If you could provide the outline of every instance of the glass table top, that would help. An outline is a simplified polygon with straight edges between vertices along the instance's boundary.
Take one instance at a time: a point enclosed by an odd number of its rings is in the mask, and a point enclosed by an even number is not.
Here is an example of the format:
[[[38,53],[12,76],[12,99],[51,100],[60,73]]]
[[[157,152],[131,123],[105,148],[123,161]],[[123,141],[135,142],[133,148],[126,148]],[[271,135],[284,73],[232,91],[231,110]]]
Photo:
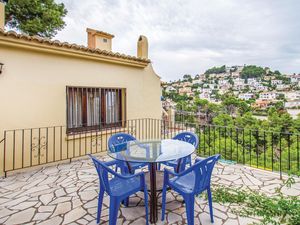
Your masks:
[[[195,147],[191,144],[183,141],[170,139],[163,140],[132,141],[115,145],[112,151],[108,151],[108,155],[114,159],[132,162],[163,162],[178,159],[190,155],[195,151]]]

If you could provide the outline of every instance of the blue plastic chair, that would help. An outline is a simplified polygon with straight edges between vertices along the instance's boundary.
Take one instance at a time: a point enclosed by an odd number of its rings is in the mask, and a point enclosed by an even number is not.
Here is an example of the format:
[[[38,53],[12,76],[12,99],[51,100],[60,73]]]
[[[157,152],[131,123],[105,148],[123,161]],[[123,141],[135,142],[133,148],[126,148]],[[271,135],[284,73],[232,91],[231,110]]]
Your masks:
[[[108,141],[108,146],[110,151],[112,152],[116,152],[124,150],[127,148],[127,142],[136,140],[136,138],[129,134],[125,133],[118,133],[111,136]],[[131,169],[131,174],[135,174],[135,170],[139,169],[145,166],[149,166],[148,163],[134,163],[130,162],[129,164]],[[117,162],[116,170],[116,172],[119,167],[124,175],[125,173],[129,173],[129,169],[126,163],[124,162],[119,162],[118,164]]]
[[[193,145],[194,145],[195,149],[197,149],[198,148],[199,140],[197,135],[191,132],[182,132],[171,138],[174,140],[179,140],[187,142]],[[185,170],[186,166],[187,165],[191,166],[192,162],[191,157],[191,155],[188,156],[183,158],[181,158],[180,166],[178,163],[178,160],[173,160],[165,162],[162,162],[162,164],[164,164],[170,167],[172,167],[176,172],[176,170],[179,165],[179,172],[181,172]],[[161,164],[160,163],[158,168],[160,171],[161,165]]]
[[[148,197],[147,186],[146,186],[144,173],[141,172],[133,175],[123,175],[119,174],[109,167],[115,165],[113,161],[105,162],[99,161],[96,157],[89,155],[93,161],[99,177],[100,189],[98,199],[97,224],[100,222],[101,212],[103,201],[105,191],[110,196],[109,215],[109,225],[116,225],[119,207],[121,202],[125,200],[131,195],[139,191],[144,191],[144,197],[146,216],[146,224],[148,225]],[[112,174],[112,179],[109,179],[109,174]]]
[[[166,204],[166,192],[168,187],[169,187],[177,192],[182,195],[186,205],[186,210],[188,225],[194,225],[194,205],[195,195],[198,195],[204,191],[207,191],[211,222],[214,223],[213,214],[212,201],[212,197],[210,185],[212,172],[215,164],[220,157],[220,155],[218,154],[205,159],[196,160],[195,164],[190,167],[186,170],[180,173],[176,173],[166,169],[164,171],[164,181],[162,199],[162,215],[161,220],[164,220]],[[174,176],[173,178],[168,177],[170,174]]]

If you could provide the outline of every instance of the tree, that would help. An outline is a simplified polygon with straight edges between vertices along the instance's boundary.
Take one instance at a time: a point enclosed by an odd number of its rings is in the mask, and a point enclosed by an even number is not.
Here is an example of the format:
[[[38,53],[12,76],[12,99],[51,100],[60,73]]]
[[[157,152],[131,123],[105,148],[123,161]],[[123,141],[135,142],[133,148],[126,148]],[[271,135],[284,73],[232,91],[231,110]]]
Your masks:
[[[183,77],[183,80],[187,81],[192,82],[193,79],[192,79],[191,75],[187,74],[186,73]]]
[[[252,78],[259,78],[263,76],[264,74],[265,76],[266,71],[261,67],[260,67],[253,65],[248,65],[250,66],[245,66],[241,72],[241,78],[245,79]]]
[[[213,118],[213,124],[219,126],[233,126],[234,122],[233,124],[233,119],[230,115],[222,113]]]
[[[194,101],[194,104],[198,107],[204,108],[203,107],[208,105],[209,101],[205,99],[201,99],[197,97],[196,97]]]
[[[280,77],[281,73],[277,70],[275,70],[274,73],[275,75],[279,75]]]
[[[37,35],[41,37],[51,38],[56,35],[57,31],[62,29],[66,25],[62,18],[68,13],[63,3],[55,3],[54,0],[10,0],[6,6],[6,10],[5,14],[6,20],[6,25],[12,29],[16,29],[20,31],[29,35]]]
[[[236,97],[232,96],[227,96],[229,97],[225,97],[222,103],[222,104],[225,108],[227,113],[231,115],[234,115],[235,114],[237,109],[239,105],[239,101]]]
[[[226,66],[224,65],[220,67],[214,67],[205,71],[206,76],[207,75],[215,73],[216,74],[225,73],[226,71]]]

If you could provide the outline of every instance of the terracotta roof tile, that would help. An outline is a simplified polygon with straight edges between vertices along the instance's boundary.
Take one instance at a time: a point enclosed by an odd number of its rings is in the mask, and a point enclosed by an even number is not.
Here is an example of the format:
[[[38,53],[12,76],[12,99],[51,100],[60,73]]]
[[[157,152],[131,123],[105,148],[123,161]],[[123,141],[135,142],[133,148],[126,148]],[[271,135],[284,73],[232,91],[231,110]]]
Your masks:
[[[76,51],[87,52],[98,55],[107,56],[115,58],[119,58],[132,61],[144,63],[148,63],[152,62],[148,59],[145,59],[132,56],[123,54],[116,52],[116,53],[109,51],[98,49],[94,49],[86,47],[86,46],[74,44],[75,43],[62,42],[58,40],[51,40],[46,38],[42,38],[37,36],[31,36],[23,34],[19,34],[13,31],[7,31],[7,32],[2,29],[0,29],[0,36],[14,39],[18,39],[25,40],[25,41],[38,43],[44,45],[52,46],[57,47],[76,50]]]
[[[87,28],[86,31],[93,34],[98,34],[112,38],[114,38],[114,35],[111,34],[106,32],[93,29],[89,28]]]

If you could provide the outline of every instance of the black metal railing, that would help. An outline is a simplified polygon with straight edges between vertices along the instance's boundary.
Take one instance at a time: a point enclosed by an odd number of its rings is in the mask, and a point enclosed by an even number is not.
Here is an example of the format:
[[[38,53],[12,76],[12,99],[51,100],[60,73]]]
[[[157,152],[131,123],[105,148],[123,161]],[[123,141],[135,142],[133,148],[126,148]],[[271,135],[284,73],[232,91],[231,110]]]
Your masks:
[[[248,165],[252,167],[256,167],[261,169],[280,172],[280,177],[283,171],[285,173],[299,173],[300,169],[299,158],[300,153],[299,148],[299,134],[266,131],[262,130],[253,130],[244,128],[213,126],[202,125],[197,128],[200,142],[198,151],[199,155],[206,156],[217,153],[221,154],[223,159],[242,164]]]
[[[204,157],[218,153],[222,155],[222,160],[229,162],[234,162],[271,171],[278,171],[282,176],[282,173],[299,173],[300,169],[299,157],[300,153],[299,149],[299,134],[274,132],[235,127],[227,127],[208,125],[202,125],[198,123],[178,122],[172,122],[158,119],[144,118],[122,121],[115,123],[110,126],[99,126],[99,129],[88,130],[87,129],[77,133],[68,134],[65,126],[56,126],[24,129],[6,130],[0,147],[3,154],[3,165],[2,172],[6,173],[15,170],[65,160],[70,160],[91,153],[98,153],[107,151],[107,141],[112,134],[120,132],[130,133],[140,140],[159,139],[166,139],[171,138],[176,134],[183,131],[188,131],[195,132],[199,138],[199,145],[197,151],[198,155]]]

